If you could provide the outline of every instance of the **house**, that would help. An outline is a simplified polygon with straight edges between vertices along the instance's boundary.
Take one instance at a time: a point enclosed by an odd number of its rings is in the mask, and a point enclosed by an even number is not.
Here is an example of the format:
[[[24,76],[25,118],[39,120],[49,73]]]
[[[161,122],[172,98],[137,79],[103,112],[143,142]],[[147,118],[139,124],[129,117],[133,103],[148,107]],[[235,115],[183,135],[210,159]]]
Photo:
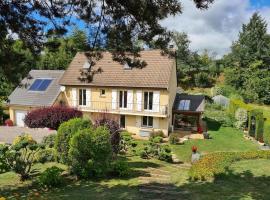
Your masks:
[[[62,70],[31,70],[26,78],[24,78],[20,84],[11,94],[8,99],[8,103],[10,118],[14,123],[15,125],[20,126],[24,126],[24,118],[28,111],[37,108],[41,107],[45,107],[57,105],[62,105],[66,104],[65,98],[61,92],[61,87],[58,82],[65,72]]]
[[[75,57],[60,80],[60,84],[65,87],[65,95],[68,101],[68,105],[80,109],[84,115],[92,120],[98,119],[101,113],[106,113],[115,119],[119,121],[121,127],[130,132],[143,136],[147,136],[152,131],[162,130],[167,136],[172,127],[172,110],[175,98],[177,85],[175,60],[166,56],[162,56],[160,50],[148,50],[140,52],[141,59],[147,62],[147,66],[141,69],[135,68],[131,68],[126,64],[123,65],[118,62],[113,61],[112,56],[109,52],[103,52],[103,57],[93,65],[91,70],[96,70],[100,68],[102,72],[94,74],[92,82],[83,82],[79,79],[81,70],[89,67],[88,60],[84,53],[77,53]]]

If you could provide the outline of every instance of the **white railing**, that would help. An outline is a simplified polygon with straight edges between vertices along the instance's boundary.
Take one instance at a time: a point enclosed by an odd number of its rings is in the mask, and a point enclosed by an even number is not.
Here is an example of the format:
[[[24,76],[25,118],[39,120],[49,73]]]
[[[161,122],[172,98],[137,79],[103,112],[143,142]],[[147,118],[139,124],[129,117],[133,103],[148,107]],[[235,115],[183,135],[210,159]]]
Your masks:
[[[119,102],[107,102],[93,101],[83,102],[86,104],[82,105],[81,106],[79,101],[68,101],[70,102],[70,106],[75,107],[81,110],[85,111],[100,112],[120,113],[128,113],[141,114],[162,115],[167,115],[168,113],[168,106],[166,105],[160,105],[155,104],[147,105],[147,109],[145,109],[145,107],[144,103],[140,104],[134,103],[130,103],[122,104],[122,106],[121,107]]]

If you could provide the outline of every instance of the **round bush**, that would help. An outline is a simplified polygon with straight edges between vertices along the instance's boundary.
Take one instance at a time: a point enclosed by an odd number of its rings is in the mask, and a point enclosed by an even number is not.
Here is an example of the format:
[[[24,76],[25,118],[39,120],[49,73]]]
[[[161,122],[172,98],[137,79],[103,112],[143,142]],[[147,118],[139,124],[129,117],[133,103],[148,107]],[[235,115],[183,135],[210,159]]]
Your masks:
[[[61,186],[64,182],[64,180],[61,174],[63,171],[63,170],[55,166],[48,168],[43,172],[39,178],[39,182],[42,186],[51,187],[56,187]]]
[[[118,160],[114,161],[111,165],[111,173],[113,176],[120,177],[127,177],[130,173],[130,169],[127,162],[121,160]]]
[[[48,162],[52,162],[56,161],[56,153],[54,148],[47,148],[43,149],[37,153],[37,162],[43,163]]]
[[[71,138],[77,131],[89,128],[93,127],[92,126],[92,124],[90,120],[79,118],[75,118],[61,124],[57,132],[55,143],[55,149],[56,149],[58,153],[59,161],[63,163],[67,163],[68,162],[68,158],[69,144]]]
[[[36,109],[29,112],[25,117],[24,121],[27,126],[31,128],[49,128],[55,130],[57,130],[60,125],[60,124],[73,118],[78,118],[82,117],[82,112],[73,108],[72,108],[56,106],[54,107],[49,107]]]
[[[95,129],[86,129],[78,131],[72,138],[70,142],[69,158],[71,162],[71,171],[79,177],[81,178],[98,177],[102,176],[108,171],[110,162],[112,159],[112,150],[110,140],[110,134],[107,128],[102,126]]]

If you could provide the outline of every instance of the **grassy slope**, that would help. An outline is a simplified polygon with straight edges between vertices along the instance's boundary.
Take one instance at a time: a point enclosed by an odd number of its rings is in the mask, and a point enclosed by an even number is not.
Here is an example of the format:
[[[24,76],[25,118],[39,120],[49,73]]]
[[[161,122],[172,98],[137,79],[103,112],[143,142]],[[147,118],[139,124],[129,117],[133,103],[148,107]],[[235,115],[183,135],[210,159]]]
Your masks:
[[[200,153],[204,154],[212,152],[221,151],[249,151],[258,149],[258,148],[257,144],[253,143],[253,142],[245,140],[243,137],[243,133],[240,131],[234,128],[228,127],[219,127],[221,128],[216,127],[216,130],[213,129],[209,131],[210,135],[212,139],[206,140],[189,140],[183,145],[172,145],[173,150],[177,155],[179,159],[186,162],[190,162],[191,154],[191,149],[193,145],[197,146]]]

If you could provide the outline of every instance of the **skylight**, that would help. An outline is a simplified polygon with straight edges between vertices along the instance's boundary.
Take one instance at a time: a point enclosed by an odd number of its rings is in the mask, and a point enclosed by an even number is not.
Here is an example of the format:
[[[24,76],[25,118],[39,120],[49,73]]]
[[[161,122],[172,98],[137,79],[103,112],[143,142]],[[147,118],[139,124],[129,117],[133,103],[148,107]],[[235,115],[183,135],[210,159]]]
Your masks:
[[[36,79],[32,85],[30,86],[29,91],[45,91],[48,87],[52,81],[52,79]]]
[[[181,100],[178,106],[178,109],[181,110],[190,110],[190,100]]]

